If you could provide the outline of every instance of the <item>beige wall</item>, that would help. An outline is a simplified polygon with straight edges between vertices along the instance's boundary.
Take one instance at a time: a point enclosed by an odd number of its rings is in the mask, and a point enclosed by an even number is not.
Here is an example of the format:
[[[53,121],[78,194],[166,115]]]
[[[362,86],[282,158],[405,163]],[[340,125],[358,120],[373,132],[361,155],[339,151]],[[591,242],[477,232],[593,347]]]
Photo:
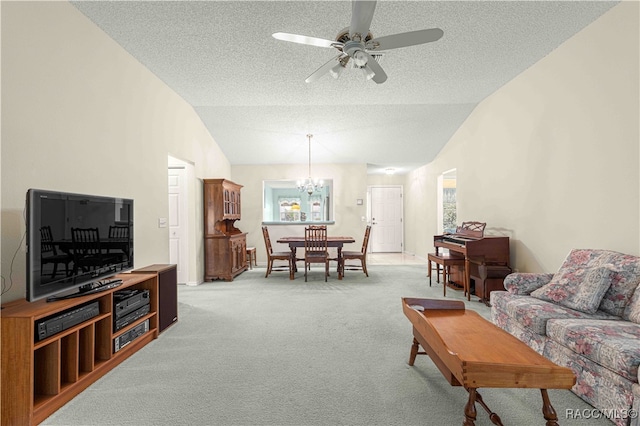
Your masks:
[[[638,127],[638,2],[624,2],[480,104],[434,161],[404,177],[366,176],[366,164],[314,165],[314,175],[334,178],[336,221],[330,232],[355,236],[359,246],[365,226],[366,206],[356,206],[357,198],[366,198],[367,185],[403,184],[405,197],[405,251],[421,256],[432,250],[432,238],[436,231],[436,184],[439,173],[458,168],[459,220],[487,220],[490,232],[511,235],[514,266],[523,271],[555,271],[571,247],[600,247],[640,255],[640,157]],[[24,233],[23,207],[26,190],[31,187],[135,198],[136,267],[168,261],[168,228],[158,228],[158,218],[167,216],[167,154],[194,164],[195,176],[188,191],[193,197],[191,248],[196,263],[189,266],[189,282],[200,282],[203,275],[202,200],[201,178],[227,177],[243,185],[243,219],[236,225],[248,234],[248,243],[257,247],[259,259],[264,262],[264,244],[261,237],[262,179],[296,179],[307,174],[305,165],[231,166],[190,106],[70,5],[63,2],[2,2],[2,56],[1,248],[3,277],[12,276],[11,290],[2,297],[4,302],[24,296],[24,250],[18,252],[10,272],[10,264]],[[300,226],[272,226],[274,236],[303,233]]]
[[[432,250],[432,235],[436,233],[436,183],[438,175],[451,168],[457,168],[458,221],[471,220],[487,221],[489,233],[511,236],[513,266],[522,271],[555,271],[571,248],[599,248],[640,255],[639,98],[639,51],[638,2],[623,2],[479,104],[433,162],[408,175],[405,184],[406,240],[408,249],[422,254]]]
[[[385,186],[404,185],[405,181],[405,175],[401,175],[395,174],[391,175],[383,174],[379,174],[375,175],[367,175],[367,186]]]
[[[2,228],[2,277],[12,276],[11,289],[1,298],[4,302],[25,296],[25,261],[23,237],[25,230],[23,215],[26,191],[29,187],[130,198],[135,200],[135,267],[168,262],[168,228],[158,228],[158,218],[168,216],[167,166],[168,154],[193,163],[196,176],[190,184],[195,205],[202,206],[202,187],[197,177],[230,176],[230,164],[190,106],[67,2],[2,2],[2,9]],[[197,281],[202,275],[202,209],[191,211],[196,228],[192,251],[196,253],[197,265],[190,270],[190,280]],[[10,272],[11,259],[19,251]]]
[[[335,225],[328,225],[328,231],[330,235],[351,236],[355,238],[357,242],[344,249],[355,250],[360,249],[366,225],[361,219],[366,215],[366,205],[357,205],[357,199],[366,199],[367,181],[366,164],[313,164],[313,175],[318,178],[328,178],[333,179]],[[263,180],[296,180],[306,177],[308,173],[306,165],[280,164],[282,165],[232,165],[232,180],[244,186],[242,190],[242,220],[235,223],[238,228],[247,233],[247,245],[257,247],[258,264],[265,264],[266,260],[265,246],[261,229],[262,224]],[[275,243],[280,236],[294,235],[304,236],[304,225],[269,225],[270,238],[275,251],[288,250],[288,246]]]

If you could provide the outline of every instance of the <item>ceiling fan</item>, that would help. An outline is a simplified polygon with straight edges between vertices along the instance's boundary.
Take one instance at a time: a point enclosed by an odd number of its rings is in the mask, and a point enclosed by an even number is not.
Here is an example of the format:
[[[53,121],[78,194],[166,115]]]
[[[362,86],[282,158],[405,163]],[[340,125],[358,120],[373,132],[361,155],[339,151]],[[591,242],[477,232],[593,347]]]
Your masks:
[[[369,31],[376,5],[376,1],[370,1],[352,0],[352,14],[350,27],[344,29],[336,36],[336,40],[331,40],[288,33],[278,32],[272,35],[275,39],[314,46],[337,49],[340,53],[311,74],[305,81],[309,83],[314,82],[327,73],[331,74],[334,78],[338,78],[351,60],[354,68],[361,69],[367,79],[371,79],[378,84],[384,83],[388,77],[378,62],[382,51],[400,48],[437,41],[443,36],[443,31],[438,28],[427,29],[374,38]]]

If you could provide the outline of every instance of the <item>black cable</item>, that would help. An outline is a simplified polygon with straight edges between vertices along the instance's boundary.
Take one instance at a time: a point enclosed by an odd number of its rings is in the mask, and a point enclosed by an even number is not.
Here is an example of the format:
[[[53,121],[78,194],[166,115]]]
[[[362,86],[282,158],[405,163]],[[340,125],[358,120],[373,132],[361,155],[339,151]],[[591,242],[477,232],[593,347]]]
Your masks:
[[[13,283],[12,279],[13,269],[13,265],[16,257],[25,239],[26,235],[26,206],[23,210],[23,220],[25,224],[25,230],[21,238],[18,246],[13,256],[10,264],[9,281],[9,285],[10,286],[6,287],[6,280],[4,276],[1,276],[2,280],[2,285],[0,295],[2,295],[9,291],[12,287]]]

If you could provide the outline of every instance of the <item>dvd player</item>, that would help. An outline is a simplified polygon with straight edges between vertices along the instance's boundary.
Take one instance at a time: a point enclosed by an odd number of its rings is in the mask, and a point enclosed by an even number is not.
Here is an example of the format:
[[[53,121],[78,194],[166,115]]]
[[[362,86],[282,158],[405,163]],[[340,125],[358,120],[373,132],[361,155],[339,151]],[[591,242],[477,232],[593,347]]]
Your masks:
[[[36,341],[40,341],[60,332],[79,324],[100,314],[98,301],[94,301],[87,304],[35,321],[35,337]]]

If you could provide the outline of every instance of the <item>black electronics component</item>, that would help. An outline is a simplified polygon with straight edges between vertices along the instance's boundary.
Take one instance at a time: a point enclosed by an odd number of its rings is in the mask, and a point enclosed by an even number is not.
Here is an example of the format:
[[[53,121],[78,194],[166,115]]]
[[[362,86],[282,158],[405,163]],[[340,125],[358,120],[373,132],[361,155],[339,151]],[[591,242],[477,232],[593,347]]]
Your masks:
[[[114,320],[114,332],[119,330],[132,323],[136,320],[140,318],[150,312],[150,306],[147,302],[147,304],[120,318],[121,319]]]
[[[108,279],[96,281],[82,286],[79,288],[79,292],[85,294],[90,294],[101,290],[105,290],[117,287],[123,283],[123,279],[111,278],[113,279]]]
[[[144,305],[149,304],[150,300],[149,290],[143,289],[142,290],[136,289],[126,289],[114,292],[114,322]]]
[[[119,336],[114,339],[114,353],[119,351],[139,337],[146,333],[149,329],[149,318],[143,322],[137,325],[131,329]]]
[[[60,332],[79,324],[100,314],[98,300],[84,305],[35,321],[35,337],[36,341],[40,341]]]

